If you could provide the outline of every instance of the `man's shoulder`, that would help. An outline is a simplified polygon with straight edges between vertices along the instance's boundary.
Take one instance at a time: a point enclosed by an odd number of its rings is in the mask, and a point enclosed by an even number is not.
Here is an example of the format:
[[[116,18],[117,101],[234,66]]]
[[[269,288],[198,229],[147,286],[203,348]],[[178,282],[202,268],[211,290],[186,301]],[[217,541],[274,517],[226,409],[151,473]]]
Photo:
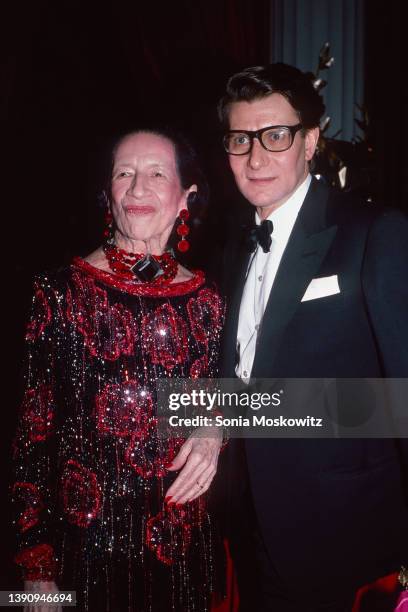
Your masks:
[[[371,228],[387,226],[392,227],[401,224],[405,225],[408,221],[408,216],[404,211],[390,206],[386,206],[373,202],[365,200],[357,195],[337,190],[329,187],[328,190],[328,220],[334,224],[346,224],[352,227],[360,227],[366,230]]]

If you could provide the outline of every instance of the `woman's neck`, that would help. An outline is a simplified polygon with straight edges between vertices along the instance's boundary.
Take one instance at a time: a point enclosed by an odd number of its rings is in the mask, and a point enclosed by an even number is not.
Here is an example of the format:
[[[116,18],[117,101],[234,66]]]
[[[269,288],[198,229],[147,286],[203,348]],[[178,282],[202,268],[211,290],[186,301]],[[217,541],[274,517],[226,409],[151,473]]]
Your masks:
[[[165,247],[167,239],[165,243],[160,237],[153,237],[146,240],[137,240],[123,234],[116,229],[114,236],[114,242],[117,247],[131,253],[148,253],[154,255],[162,255],[165,251]]]

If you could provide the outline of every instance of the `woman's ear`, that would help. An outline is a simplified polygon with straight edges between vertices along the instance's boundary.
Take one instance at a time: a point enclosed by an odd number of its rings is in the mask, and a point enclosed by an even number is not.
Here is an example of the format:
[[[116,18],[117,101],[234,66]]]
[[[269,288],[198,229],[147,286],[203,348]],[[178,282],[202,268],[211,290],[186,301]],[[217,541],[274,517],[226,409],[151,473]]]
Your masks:
[[[197,197],[197,185],[193,184],[188,190],[186,190],[180,204],[180,210],[189,206],[193,204]]]
[[[195,201],[197,197],[197,191],[192,191],[188,194],[187,199],[187,204],[188,206],[192,205]]]
[[[188,191],[187,202],[189,204],[193,203],[197,197],[197,195],[198,189],[196,184],[192,184]]]

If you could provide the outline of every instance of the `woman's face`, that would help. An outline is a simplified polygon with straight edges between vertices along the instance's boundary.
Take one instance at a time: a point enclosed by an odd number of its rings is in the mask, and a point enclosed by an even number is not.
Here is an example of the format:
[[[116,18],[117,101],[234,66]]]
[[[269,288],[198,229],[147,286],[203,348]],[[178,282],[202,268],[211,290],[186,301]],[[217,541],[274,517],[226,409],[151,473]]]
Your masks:
[[[159,245],[164,248],[180,210],[187,207],[187,197],[189,193],[196,190],[195,184],[185,191],[181,186],[176,164],[175,151],[172,142],[161,136],[144,132],[126,136],[117,149],[114,159],[111,190],[112,196],[112,213],[119,232],[127,239],[134,241],[142,241],[148,245]]]

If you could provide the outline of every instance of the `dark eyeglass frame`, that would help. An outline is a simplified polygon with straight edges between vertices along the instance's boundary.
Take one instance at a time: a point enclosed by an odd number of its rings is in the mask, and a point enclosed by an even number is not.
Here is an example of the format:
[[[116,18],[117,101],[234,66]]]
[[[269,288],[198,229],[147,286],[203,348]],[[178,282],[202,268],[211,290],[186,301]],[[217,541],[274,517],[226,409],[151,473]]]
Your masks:
[[[256,137],[262,147],[269,152],[282,152],[288,150],[293,144],[296,133],[303,127],[301,123],[297,124],[292,126],[284,125],[278,125],[268,126],[256,131],[242,130],[230,130],[223,136],[223,143],[225,151],[230,155],[248,155],[252,151],[254,140]],[[262,140],[262,134],[268,130],[282,128],[288,129],[291,135],[291,141],[288,147],[281,149],[277,149],[271,150],[266,147]],[[250,139],[249,150],[242,153],[233,153],[228,150],[226,140],[229,135],[237,133],[248,135]]]

